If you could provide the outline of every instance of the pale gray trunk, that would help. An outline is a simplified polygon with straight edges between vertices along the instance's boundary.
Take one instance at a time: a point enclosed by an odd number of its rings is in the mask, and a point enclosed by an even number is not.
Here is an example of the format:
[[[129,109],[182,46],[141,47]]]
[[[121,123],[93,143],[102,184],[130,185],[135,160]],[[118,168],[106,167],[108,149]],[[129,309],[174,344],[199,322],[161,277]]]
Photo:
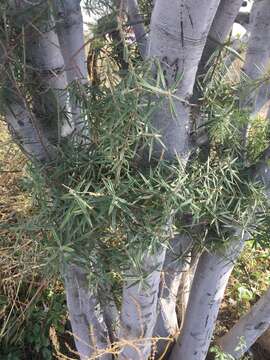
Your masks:
[[[178,293],[178,300],[177,304],[179,307],[178,315],[181,322],[180,325],[180,331],[182,327],[184,322],[187,307],[191,289],[191,287],[197,266],[200,255],[200,254],[196,253],[195,254],[191,254],[190,259],[190,263],[188,264],[187,265],[185,270],[181,279],[180,285]]]
[[[16,99],[18,100],[6,105],[5,112],[5,117],[13,138],[16,143],[21,147],[24,153],[29,157],[44,163],[50,160],[52,155],[51,152],[51,147],[48,141],[42,131],[37,120],[34,115],[25,103],[24,105],[22,100]]]
[[[257,0],[253,6],[251,14],[251,33],[247,52],[245,65],[243,69],[249,80],[257,80],[263,77],[268,69],[269,64],[270,50],[269,42],[270,40],[270,8],[268,0]],[[254,91],[254,85],[248,82],[243,92],[241,102],[241,106],[250,109],[254,116],[269,98],[269,90],[266,86],[260,91],[261,87],[257,86]]]
[[[159,358],[164,354],[169,346],[171,341],[179,330],[176,308],[176,304],[179,286],[182,278],[183,272],[185,270],[188,253],[193,242],[189,235],[178,235],[170,243],[169,248],[167,249],[164,263],[161,276],[158,304],[158,315],[153,334],[153,338],[164,338],[157,341],[155,347],[155,355]]]
[[[41,120],[34,112],[28,101],[28,99],[25,93],[26,90],[21,88],[16,82],[9,56],[2,45],[0,49],[1,64],[3,64],[3,68],[1,71],[1,75],[3,83],[3,88],[6,88],[9,93],[8,101],[4,105],[5,117],[11,131],[14,139],[21,147],[28,157],[33,158],[43,163],[51,160],[54,156],[52,147],[47,136],[48,132]],[[11,0],[9,9],[11,17],[18,18],[16,25],[19,26],[25,26],[26,32],[29,32],[29,28],[33,26],[29,20],[29,16],[25,14],[24,10],[31,7],[27,1],[22,0],[14,2]]]
[[[62,52],[65,64],[65,68],[67,76],[67,81],[70,86],[73,82],[77,87],[77,92],[79,88],[80,97],[84,95],[84,90],[82,85],[86,82],[88,78],[86,62],[85,46],[83,28],[83,21],[80,3],[80,0],[56,0],[53,5],[55,10],[55,15],[57,23],[57,31]],[[88,136],[85,126],[85,119],[76,100],[70,91],[71,110],[73,117],[73,125],[75,126],[77,134],[82,132]]]
[[[210,27],[219,4],[220,0],[195,0],[182,1],[170,0],[166,1],[160,0],[156,0],[151,21],[149,42],[147,58],[157,58],[160,62],[163,69],[166,86],[171,87],[178,82],[176,90],[174,94],[184,101],[172,99],[166,99],[161,109],[156,112],[153,122],[154,127],[162,134],[162,140],[166,148],[165,156],[168,158],[174,158],[177,153],[185,163],[188,158],[191,150],[190,133],[190,121],[189,116],[190,108],[188,104],[188,100],[192,94],[197,70],[202,54]],[[174,111],[171,111],[169,100],[173,103]],[[157,151],[161,153],[162,149],[157,145]]]
[[[227,283],[235,262],[241,252],[244,243],[243,239],[233,239],[226,249],[217,251],[212,253],[204,251],[199,260],[194,277],[189,298],[189,300],[183,326],[178,340],[172,351],[170,360],[205,360],[209,347],[215,324],[220,304],[222,300]]]
[[[106,325],[108,331],[109,337],[111,344],[117,342],[119,338],[120,320],[120,315],[113,298],[112,290],[110,284],[107,285],[109,286],[101,287],[99,288],[98,293],[98,297],[100,301],[101,308],[103,309],[103,313],[104,321]]]
[[[211,65],[211,59],[213,55],[217,49],[221,49],[225,41],[231,30],[240,8],[243,2],[242,0],[221,0],[216,14],[210,29],[199,66],[197,74],[197,80],[202,81],[203,79],[202,77],[207,73]],[[192,100],[195,104],[202,95],[201,87],[195,87],[195,91]]]
[[[69,122],[65,119],[70,116],[67,92],[67,83],[66,74],[64,71],[64,60],[60,48],[58,37],[55,31],[55,21],[51,18],[44,23],[31,25],[26,34],[26,50],[27,60],[33,68],[34,74],[34,81],[36,88],[31,90],[34,92],[34,112],[39,119],[48,138],[55,141],[60,139],[62,127]]]
[[[54,122],[56,129],[60,114],[64,112],[68,106],[67,88],[68,84],[66,73],[69,77],[69,81],[79,79],[81,79],[73,68],[67,69],[66,58],[64,62],[57,33],[56,35],[54,20],[50,17],[44,18],[40,18],[41,23],[31,25],[31,11],[27,18],[28,25],[26,36],[27,44],[26,48],[27,52],[27,60],[31,65],[40,83],[34,98],[34,110],[44,129],[48,130],[48,125],[46,121],[49,117],[53,117]],[[109,343],[106,327],[102,313],[99,308],[99,304],[95,295],[89,290],[84,271],[75,265],[68,265],[64,273],[67,302],[71,324],[74,335],[76,346],[82,360],[94,355],[104,353],[108,348]],[[72,56],[69,60],[69,64],[73,64],[73,60],[82,67],[79,61],[82,57],[76,55],[75,50],[83,51],[79,48],[82,44],[78,42],[78,34],[73,27],[74,32],[71,36],[70,28],[65,37],[69,50],[73,51]],[[74,15],[68,5],[72,2],[60,1],[67,13],[68,20]],[[53,99],[50,97],[43,99],[47,91],[52,91],[54,95]],[[28,2],[19,2],[19,9],[24,8],[29,6]],[[111,355],[106,354],[99,357],[105,360],[111,359]],[[46,108],[42,108],[39,102],[44,100]],[[28,126],[23,127],[24,132],[30,131]],[[43,96],[38,92],[44,89]],[[32,131],[31,135],[36,136],[36,132]],[[42,135],[41,136],[42,141],[47,138]],[[40,149],[32,149],[37,153]],[[8,113],[8,118],[11,118],[10,113]],[[19,114],[18,119],[23,115]],[[40,10],[45,10],[42,6]],[[80,112],[79,108],[75,108]]]
[[[143,58],[145,57],[146,51],[147,42],[146,33],[143,22],[143,18],[140,13],[137,0],[126,0],[127,4],[127,9],[129,21],[131,23],[139,49],[140,53]]]
[[[218,343],[221,347],[224,352],[230,354],[236,359],[240,359],[244,354],[255,342],[270,326],[270,287],[256,304],[252,306],[249,312],[241,318],[227,334],[218,340]]]
[[[213,54],[218,48],[222,48],[223,45],[231,30],[243,1],[241,0],[221,0],[220,4],[217,11],[216,15],[211,26],[207,40],[199,67],[198,74],[199,76],[206,72],[209,67],[206,66],[211,58]]]
[[[122,301],[120,337],[121,351],[119,355],[119,360],[144,360],[148,359],[151,350],[152,338],[153,332],[157,317],[157,310],[158,292],[160,281],[160,276],[165,257],[166,250],[163,247],[158,253],[145,255],[143,262],[142,270],[145,274],[149,274],[143,283],[136,281],[136,277],[138,277],[138,269],[131,269],[128,274],[133,278],[126,281],[123,290],[123,297]]]
[[[80,358],[83,360],[96,357],[103,360],[109,360],[113,357],[108,353],[109,347],[108,334],[100,306],[92,292],[90,291],[86,273],[80,268],[75,265],[69,265],[65,271],[65,275],[64,276],[68,310],[71,322],[73,335]]]

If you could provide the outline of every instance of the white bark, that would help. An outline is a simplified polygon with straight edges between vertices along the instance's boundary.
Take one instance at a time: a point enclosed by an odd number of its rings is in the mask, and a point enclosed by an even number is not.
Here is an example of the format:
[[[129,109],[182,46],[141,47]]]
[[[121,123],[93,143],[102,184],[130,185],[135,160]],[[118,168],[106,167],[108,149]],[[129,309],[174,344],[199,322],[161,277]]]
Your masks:
[[[200,254],[195,253],[197,254],[191,254],[191,260],[190,264],[187,264],[186,268],[183,274],[178,292],[179,317],[181,321],[180,325],[180,329],[181,329],[183,325],[187,307],[191,289],[191,287],[197,266]]]
[[[250,311],[239,320],[227,334],[218,340],[218,343],[221,347],[224,352],[230,354],[236,359],[240,359],[244,354],[255,342],[270,326],[270,287],[256,304],[251,307]]]
[[[56,0],[54,3],[55,13],[56,11],[57,31],[65,63],[68,81],[70,83],[75,80],[79,80],[83,82],[87,79],[87,68],[86,64],[85,51],[83,27],[83,21],[80,3],[82,0]]]
[[[198,73],[197,75],[200,76],[205,73],[206,73],[209,67],[207,65],[213,54],[218,48],[222,46],[230,32],[232,28],[238,13],[243,1],[241,0],[221,0],[220,4],[211,26],[207,40],[200,63]]]
[[[96,299],[89,290],[89,286],[85,272],[75,265],[69,265],[65,271],[65,287],[67,299],[67,304],[72,327],[73,334],[77,349],[80,356],[81,360],[97,357],[103,360],[111,360],[112,356],[108,352],[109,348],[108,333],[104,321],[103,314]]]
[[[40,128],[37,120],[31,112],[22,102],[18,100],[17,102],[13,102],[6,107],[5,117],[13,138],[15,142],[19,144],[28,157],[35,159],[42,163],[48,162],[51,157],[51,149],[50,145],[48,141],[42,132]]]
[[[64,71],[64,60],[60,48],[58,37],[55,31],[55,24],[52,18],[44,24],[34,24],[35,26],[28,25],[29,27],[26,36],[26,45],[27,59],[34,70],[37,83],[33,100],[34,102],[34,110],[36,115],[39,119],[42,126],[49,139],[55,140],[60,138],[62,127],[68,124],[66,117],[71,116],[68,112],[69,108],[67,93],[67,83],[66,74]]]
[[[185,1],[167,0],[169,1],[156,0],[152,16],[150,27],[150,34],[147,58],[157,58],[162,65],[167,86],[171,88],[181,76],[175,95],[180,98],[188,101],[192,93],[196,74],[210,27],[219,4],[220,0],[189,0]],[[189,107],[186,102],[172,100],[174,103],[175,112],[174,116],[170,110],[168,101],[163,104],[162,109],[158,110],[154,118],[153,125],[162,135],[162,140],[167,149],[165,155],[169,158],[174,158],[176,153],[181,157],[183,161],[186,161],[191,150],[190,137],[190,130]],[[159,152],[163,149],[157,148]]]
[[[159,287],[161,270],[164,262],[166,250],[163,247],[158,253],[145,255],[142,268],[145,274],[149,274],[146,278],[144,283],[134,282],[134,278],[139,276],[136,269],[131,269],[129,275],[133,277],[133,280],[127,280],[123,289],[123,296],[121,314],[121,320],[120,339],[121,351],[119,354],[119,360],[147,360],[150,354],[153,332],[157,317],[157,311],[158,291]]]
[[[65,68],[67,76],[67,80],[69,85],[75,81],[80,85],[84,84],[88,78],[86,60],[83,27],[83,21],[80,3],[82,0],[56,0],[54,2],[55,16],[57,24],[57,32],[65,64]],[[78,105],[73,97],[71,97],[71,105],[73,120],[77,133],[84,132],[85,134],[85,120]],[[83,96],[83,90],[81,86],[81,96]]]
[[[49,161],[53,155],[53,149],[46,136],[43,130],[39,120],[34,114],[25,96],[15,82],[17,81],[13,77],[13,72],[8,68],[9,62],[9,55],[2,42],[1,44],[0,49],[0,57],[1,71],[1,84],[4,90],[9,92],[6,103],[4,104],[5,118],[14,139],[25,153],[29,157],[43,163]],[[14,8],[10,7],[13,11],[17,11],[14,4],[10,4]],[[24,1],[20,3],[21,7],[25,5]]]
[[[178,340],[172,351],[170,360],[205,360],[209,347],[215,324],[220,304],[222,300],[227,283],[235,262],[241,252],[244,243],[243,239],[234,239],[226,249],[210,253],[206,251],[200,257],[196,270],[193,281],[188,304],[183,326]]]
[[[189,235],[179,235],[172,240],[170,246],[167,250],[161,276],[158,304],[158,315],[153,334],[153,338],[163,338],[157,341],[155,351],[158,358],[162,356],[168,347],[171,339],[174,337],[179,330],[176,308],[176,304],[179,287],[185,267],[186,260],[189,250],[193,243]]]
[[[134,32],[137,44],[138,44],[139,50],[142,57],[143,58],[145,57],[146,51],[147,42],[146,33],[143,22],[143,18],[140,13],[137,0],[126,0],[127,2],[127,9],[129,21],[132,25]]]
[[[250,80],[257,80],[263,77],[269,67],[270,49],[269,43],[270,41],[270,5],[268,0],[257,0],[253,6],[251,14],[251,33],[247,52],[245,65],[243,70]],[[247,107],[252,111],[254,116],[260,110],[262,106],[269,97],[269,89],[264,88],[262,92],[258,86],[253,92],[248,85],[243,94],[241,106],[246,108]]]

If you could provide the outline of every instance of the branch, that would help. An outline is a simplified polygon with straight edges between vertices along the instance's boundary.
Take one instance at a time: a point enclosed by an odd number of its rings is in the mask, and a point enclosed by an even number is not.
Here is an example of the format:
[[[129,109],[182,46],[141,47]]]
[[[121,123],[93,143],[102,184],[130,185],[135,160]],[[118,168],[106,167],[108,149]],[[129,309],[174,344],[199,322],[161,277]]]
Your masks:
[[[196,360],[205,359],[211,340],[218,312],[230,274],[233,269],[236,260],[239,256],[244,245],[244,240],[242,236],[239,240],[237,237],[225,248],[211,253],[206,251],[200,257],[195,273],[191,289],[187,308],[181,332],[176,344],[173,349],[170,359],[175,360],[183,359]]]
[[[197,74],[197,79],[202,80],[201,77],[206,74],[209,69],[211,65],[210,61],[212,56],[217,49],[222,47],[225,41],[231,30],[243,1],[241,0],[221,0],[217,12],[215,16],[208,35],[207,40],[200,62]],[[192,100],[193,103],[196,103],[202,94],[200,86],[194,90],[196,90]]]
[[[137,0],[126,0],[127,4],[127,10],[129,22],[133,23],[132,27],[134,31],[136,40],[138,45],[141,56],[144,58],[146,54],[147,40],[146,32],[143,23],[143,19],[140,13],[138,5]]]
[[[256,304],[251,307],[250,311],[239,320],[227,334],[218,340],[218,343],[221,347],[224,352],[230,354],[236,359],[240,359],[244,354],[255,342],[270,326],[270,287]]]
[[[170,246],[167,250],[165,259],[162,271],[162,275],[160,285],[158,304],[158,315],[156,324],[154,330],[153,337],[156,338],[168,339],[166,340],[158,340],[156,346],[156,357],[159,358],[165,353],[169,345],[169,338],[172,339],[179,330],[176,309],[176,305],[179,287],[183,277],[183,272],[185,267],[187,255],[193,243],[192,239],[187,235],[180,236],[177,236],[171,241]]]
[[[81,11],[80,0],[54,0],[53,4],[55,12],[56,24],[56,28],[65,64],[65,68],[67,76],[68,86],[74,82],[78,85],[82,85],[88,80],[86,60],[82,13]],[[74,123],[78,133],[84,133],[86,125],[85,120],[82,115],[80,108],[72,95],[71,97],[71,105]],[[82,97],[83,95],[83,86],[79,86]]]
[[[269,45],[270,39],[270,8],[268,0],[261,0],[254,3],[251,13],[251,33],[247,51],[245,64],[243,70],[249,79],[253,80],[257,80],[263,77],[269,65],[270,51]],[[241,107],[252,109],[251,110],[254,116],[258,113],[265,101],[269,99],[269,91],[262,91],[260,86],[253,91],[248,83],[241,96]],[[264,97],[266,93],[267,98]]]

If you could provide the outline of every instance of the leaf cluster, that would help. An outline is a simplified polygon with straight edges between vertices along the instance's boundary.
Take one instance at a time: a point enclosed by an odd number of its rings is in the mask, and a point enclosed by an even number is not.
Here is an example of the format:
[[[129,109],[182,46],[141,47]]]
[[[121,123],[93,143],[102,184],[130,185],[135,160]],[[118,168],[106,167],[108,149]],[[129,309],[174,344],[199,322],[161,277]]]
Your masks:
[[[145,251],[152,252],[160,246],[168,246],[170,239],[177,233],[194,231],[200,244],[204,246],[219,246],[229,239],[232,232],[235,227],[251,231],[259,209],[264,212],[264,201],[259,187],[250,183],[238,161],[229,153],[220,157],[211,157],[205,164],[196,160],[186,170],[178,158],[173,162],[153,158],[153,149],[155,142],[160,141],[160,135],[151,125],[151,117],[168,94],[158,88],[155,80],[150,77],[152,65],[130,71],[128,77],[112,88],[105,86],[94,95],[85,88],[86,97],[82,104],[85,114],[88,119],[92,142],[83,144],[63,142],[57,160],[41,171],[32,167],[32,188],[36,196],[37,214],[32,221],[33,229],[42,231],[44,244],[48,253],[48,263],[64,265],[68,261],[77,262],[88,269],[92,277],[100,282],[111,282],[129,267],[131,259],[138,264],[142,263]]]

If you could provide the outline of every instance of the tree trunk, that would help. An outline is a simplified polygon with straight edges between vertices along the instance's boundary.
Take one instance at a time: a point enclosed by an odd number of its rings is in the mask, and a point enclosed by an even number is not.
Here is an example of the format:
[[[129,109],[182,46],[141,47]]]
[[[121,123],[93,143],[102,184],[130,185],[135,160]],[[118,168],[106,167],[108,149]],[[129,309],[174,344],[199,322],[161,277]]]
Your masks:
[[[84,35],[83,30],[83,21],[80,3],[82,0],[56,0],[53,5],[55,10],[55,14],[57,27],[57,32],[65,64],[65,68],[67,76],[68,85],[70,86],[74,85],[82,99],[84,96],[84,90],[82,85],[86,82],[88,78],[86,60]],[[79,140],[82,135],[83,137],[83,141],[85,141],[84,135],[89,136],[85,128],[85,119],[78,104],[77,96],[72,93],[75,91],[69,91],[73,122],[73,126],[75,126]],[[69,132],[68,127],[65,131]]]
[[[99,359],[106,360],[113,359],[109,353],[109,345],[108,334],[101,309],[99,304],[89,289],[86,273],[81,269],[75,265],[69,265],[65,271],[65,286],[67,301],[74,339],[81,360],[84,360],[98,356]]]
[[[190,121],[189,116],[190,108],[188,102],[193,90],[196,74],[208,33],[218,6],[221,0],[192,0],[184,1],[169,0],[165,2],[161,0],[156,0],[151,20],[149,42],[147,58],[156,58],[160,61],[163,71],[167,88],[176,87],[174,93],[179,99],[178,101],[169,96],[162,105],[162,109],[159,109],[155,115],[153,125],[162,135],[162,141],[166,147],[165,155],[168,159],[175,158],[176,153],[181,158],[183,162],[186,162],[192,148],[190,136]],[[163,148],[157,144],[157,153],[162,152]]]
[[[229,34],[231,30],[243,1],[241,0],[221,0],[221,1],[211,27],[209,33],[206,44],[204,49],[197,76],[204,74],[210,68],[207,65],[213,54],[218,48],[223,46],[224,42]]]
[[[255,342],[270,326],[270,287],[267,291],[255,305],[251,307],[250,311],[239,320],[227,334],[218,340],[218,343],[224,352],[230,354],[236,359],[240,359],[244,354]]]
[[[187,235],[179,235],[172,240],[169,248],[167,249],[161,277],[158,304],[158,315],[156,324],[154,329],[153,336],[155,338],[162,338],[161,340],[157,340],[155,347],[155,354],[157,358],[160,358],[166,351],[170,344],[170,343],[179,330],[176,308],[176,304],[179,286],[183,275],[187,255],[193,243],[191,238]]]
[[[129,273],[133,278],[132,280],[128,280],[124,286],[123,293],[121,315],[121,322],[120,337],[121,351],[119,355],[119,360],[147,360],[151,351],[152,338],[153,332],[157,317],[157,310],[158,292],[160,281],[160,276],[165,257],[166,249],[162,248],[158,253],[146,255],[143,262],[143,267],[144,275],[149,274],[142,284],[134,279],[136,275],[138,277],[138,269],[131,269]]]
[[[178,292],[178,300],[177,304],[179,307],[178,315],[180,323],[180,331],[182,329],[185,317],[187,307],[191,289],[192,284],[197,266],[200,255],[199,253],[195,253],[190,255],[190,263],[188,264],[187,265],[182,277],[181,280],[180,286]]]
[[[170,360],[204,360],[207,354],[214,328],[218,312],[230,274],[234,266],[235,261],[241,252],[244,243],[243,239],[234,239],[226,249],[217,251],[213,253],[206,251],[202,254],[199,260],[194,277],[189,298],[189,300],[183,326],[178,340],[172,351]]]
[[[215,16],[209,32],[197,73],[197,79],[202,81],[201,77],[207,73],[211,65],[211,59],[215,51],[219,48],[221,49],[225,41],[231,30],[243,1],[241,0],[221,0],[217,12]],[[192,100],[195,104],[198,99],[202,94],[199,87],[197,88]]]
[[[138,0],[127,0],[127,9],[129,21],[132,25],[133,30],[135,35],[136,41],[138,45],[141,56],[144,58],[146,53],[147,43],[146,33],[143,22],[143,17],[141,16],[137,1]]]
[[[270,9],[268,0],[261,0],[254,3],[251,14],[251,33],[247,52],[245,65],[243,70],[249,79],[254,81],[262,78],[268,69],[269,63],[270,49],[269,45],[270,37]],[[247,108],[252,112],[254,116],[256,115],[263,105],[269,98],[269,90],[265,88],[260,92],[261,86],[255,86],[248,81],[242,94],[241,105],[242,107]]]
[[[68,112],[69,107],[67,93],[67,83],[66,74],[64,71],[64,60],[60,48],[58,37],[55,31],[55,23],[50,15],[46,20],[41,17],[40,21],[26,26],[26,56],[28,64],[30,64],[33,70],[33,76],[34,88],[30,89],[31,93],[34,94],[33,98],[34,106],[33,111],[41,124],[44,132],[52,143],[60,141],[62,125],[66,122],[66,118],[71,115]],[[43,6],[39,11],[44,11]]]
[[[19,145],[24,153],[29,157],[40,162],[41,163],[45,163],[51,159],[53,155],[51,152],[51,146],[45,136],[42,132],[41,128],[37,120],[34,115],[28,107],[24,102],[24,101],[19,98],[13,102],[5,104],[5,117],[13,138],[15,142]]]

